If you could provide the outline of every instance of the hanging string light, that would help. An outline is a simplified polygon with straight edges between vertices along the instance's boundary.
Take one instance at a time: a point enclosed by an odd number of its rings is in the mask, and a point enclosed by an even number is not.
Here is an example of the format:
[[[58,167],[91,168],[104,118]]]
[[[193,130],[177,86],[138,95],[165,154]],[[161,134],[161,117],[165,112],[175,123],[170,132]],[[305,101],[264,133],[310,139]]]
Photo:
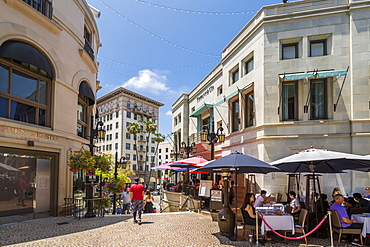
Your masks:
[[[253,14],[257,12],[256,10],[241,11],[235,12],[212,12],[206,11],[192,10],[177,8],[161,5],[154,3],[149,2],[140,0],[135,0],[136,2],[140,2],[147,5],[152,6],[159,8],[171,10],[180,12],[193,14],[212,15],[238,15],[249,14]]]
[[[98,62],[101,64],[102,64],[108,68],[116,73],[121,75],[121,76],[125,78],[129,79],[131,78],[127,76],[118,71],[111,67],[107,64],[101,61]]]
[[[199,55],[211,57],[221,57],[221,55],[215,55],[198,52],[176,44],[159,36],[144,28],[138,24],[128,18],[124,16],[113,8],[101,0],[100,1],[100,2],[113,12],[117,14],[125,20],[129,22],[131,24],[150,35],[168,44],[188,52]]]
[[[121,65],[134,68],[141,69],[159,70],[163,70],[172,71],[181,70],[192,69],[201,67],[209,65],[220,61],[219,59],[211,61],[207,63],[196,65],[184,67],[170,68],[156,68],[140,66],[133,65],[117,61],[100,55],[98,55],[98,57],[107,61],[115,63]]]

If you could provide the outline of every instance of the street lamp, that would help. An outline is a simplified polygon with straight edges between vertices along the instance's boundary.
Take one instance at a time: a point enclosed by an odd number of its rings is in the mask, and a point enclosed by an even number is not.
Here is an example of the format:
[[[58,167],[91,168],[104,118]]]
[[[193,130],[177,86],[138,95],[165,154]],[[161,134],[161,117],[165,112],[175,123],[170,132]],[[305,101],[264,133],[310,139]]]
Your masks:
[[[184,142],[181,143],[180,148],[180,153],[185,154],[185,152],[188,158],[189,158],[191,152],[192,153],[196,153],[197,150],[196,145],[194,142],[190,144],[189,143],[189,137],[188,140],[187,144]]]
[[[94,116],[91,116],[90,123],[90,128],[89,145],[90,152],[93,157],[94,153],[94,147],[95,147],[94,143],[94,139],[98,139],[101,140],[105,138],[106,131],[101,127],[105,124],[101,121],[98,121],[95,128],[93,128],[94,124]],[[85,215],[87,218],[96,216],[94,212],[93,211],[93,205],[91,200],[93,197],[93,182],[92,182],[87,178],[91,176],[86,176],[85,180],[86,188],[87,209],[87,213]],[[98,118],[98,116],[96,113],[96,118]]]
[[[203,126],[203,131],[201,134],[201,141],[204,142],[208,141],[211,146],[211,160],[214,160],[214,144],[219,141],[220,142],[224,142],[225,140],[225,134],[221,133],[223,132],[223,127],[221,126],[217,129],[216,133],[212,132],[211,134],[208,126]]]
[[[115,157],[115,166],[114,179],[117,179],[118,172],[117,169],[120,168],[121,165],[127,164],[126,158],[125,157],[121,157],[118,161],[118,153],[116,150]],[[113,199],[113,210],[112,214],[115,214],[116,212],[116,194],[114,194]]]

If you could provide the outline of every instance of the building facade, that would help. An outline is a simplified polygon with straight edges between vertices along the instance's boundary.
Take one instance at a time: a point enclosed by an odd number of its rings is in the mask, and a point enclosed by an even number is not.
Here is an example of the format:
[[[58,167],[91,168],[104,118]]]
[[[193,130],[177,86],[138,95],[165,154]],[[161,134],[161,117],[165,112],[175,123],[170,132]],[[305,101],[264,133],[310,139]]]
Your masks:
[[[0,0],[0,186],[1,202],[0,217],[9,215],[56,216],[61,212],[64,198],[72,197],[73,174],[67,166],[69,152],[81,149],[82,145],[88,143],[88,133],[90,116],[94,114],[95,95],[100,83],[96,81],[98,68],[96,60],[97,51],[101,44],[95,18],[89,6],[84,0],[68,1],[40,1]]]
[[[107,133],[104,141],[97,143],[97,150],[102,153],[115,155],[117,151],[118,157],[125,157],[129,163],[131,170],[136,173],[130,177],[138,176],[142,182],[149,182],[154,173],[150,168],[154,166],[156,161],[157,144],[154,139],[156,133],[146,133],[145,128],[145,123],[149,121],[154,122],[157,126],[159,123],[159,108],[164,104],[123,88],[119,88],[101,97],[97,101],[97,106],[99,114],[99,120],[103,122]],[[126,128],[132,123],[137,123],[142,131],[136,137],[129,133]]]
[[[206,143],[200,143],[199,135],[203,126],[208,126],[214,133],[222,125],[227,141],[215,144],[215,157],[221,157],[236,151],[270,162],[311,147],[322,148],[335,151],[364,155],[370,153],[369,143],[370,139],[370,83],[369,79],[370,73],[370,21],[368,17],[370,13],[370,1],[346,0],[304,0],[263,7],[230,42],[222,51],[222,60],[191,92],[182,95],[173,105],[173,130],[178,138],[185,141],[188,136],[204,149],[204,157],[209,158],[210,146]],[[334,186],[340,187],[343,193],[362,192],[368,184],[369,175],[365,173],[350,171],[344,174],[328,174],[320,177],[323,192],[330,194]],[[271,192],[287,192],[287,176],[283,172],[256,176],[259,186]],[[301,179],[302,185],[307,181]]]

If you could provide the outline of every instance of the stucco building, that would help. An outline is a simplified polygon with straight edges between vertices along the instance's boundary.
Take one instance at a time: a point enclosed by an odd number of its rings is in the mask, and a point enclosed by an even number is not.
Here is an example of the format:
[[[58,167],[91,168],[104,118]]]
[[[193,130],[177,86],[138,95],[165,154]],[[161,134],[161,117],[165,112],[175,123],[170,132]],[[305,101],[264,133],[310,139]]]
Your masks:
[[[190,136],[191,141],[201,142],[199,136],[204,124],[215,132],[221,124],[227,137],[225,143],[216,143],[215,152],[216,158],[238,151],[265,161],[270,162],[308,148],[312,146],[342,152],[365,155],[370,153],[369,143],[370,139],[370,87],[369,82],[370,44],[370,1],[346,0],[304,0],[288,3],[282,3],[263,7],[230,42],[222,51],[222,61],[204,77],[191,92],[182,95],[173,105],[173,131],[178,139],[185,140]],[[321,176],[322,190],[330,195],[334,186],[340,186],[342,193],[362,192],[368,184],[369,176],[365,173],[351,172],[344,174],[334,174]],[[257,175],[257,183],[269,192],[285,192],[287,188],[287,179],[285,173],[275,173],[267,175]],[[209,158],[210,148],[207,143],[202,143],[197,146],[204,149],[203,156]]]
[[[136,174],[131,176],[131,178],[137,176],[144,182],[148,183],[150,178],[156,174],[150,168],[156,165],[156,157],[155,157],[157,145],[154,139],[155,133],[148,134],[145,130],[145,123],[149,121],[159,125],[159,109],[163,104],[139,94],[123,88],[119,88],[101,97],[97,101],[97,106],[99,114],[99,120],[103,122],[107,133],[104,141],[97,143],[98,151],[107,154],[115,155],[117,151],[118,158],[125,157],[130,167]],[[137,123],[143,132],[137,134],[136,141],[134,136],[127,131],[126,127],[132,123]]]
[[[66,197],[72,197],[73,174],[68,170],[67,161],[69,152],[80,150],[83,145],[89,143],[90,117],[95,114],[95,94],[99,87],[99,83],[96,79],[98,70],[96,55],[101,44],[95,18],[89,6],[84,0],[68,1],[42,1],[0,0],[0,187],[1,203],[0,216],[26,214],[40,216],[57,216]],[[29,191],[25,196],[24,191]]]

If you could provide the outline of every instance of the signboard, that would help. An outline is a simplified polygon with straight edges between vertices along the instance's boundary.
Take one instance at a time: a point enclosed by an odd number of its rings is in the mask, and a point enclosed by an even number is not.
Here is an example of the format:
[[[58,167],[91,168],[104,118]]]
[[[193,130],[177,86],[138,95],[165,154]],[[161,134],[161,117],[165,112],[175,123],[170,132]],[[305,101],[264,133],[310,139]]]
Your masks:
[[[201,180],[200,183],[198,195],[202,197],[210,197],[210,191],[212,188],[212,182],[214,181],[210,180]]]
[[[99,184],[99,176],[97,175],[86,175],[85,179],[85,183],[88,185],[95,184]]]
[[[211,201],[222,202],[222,190],[219,190],[215,189],[217,190],[213,190],[209,191],[211,192]]]

